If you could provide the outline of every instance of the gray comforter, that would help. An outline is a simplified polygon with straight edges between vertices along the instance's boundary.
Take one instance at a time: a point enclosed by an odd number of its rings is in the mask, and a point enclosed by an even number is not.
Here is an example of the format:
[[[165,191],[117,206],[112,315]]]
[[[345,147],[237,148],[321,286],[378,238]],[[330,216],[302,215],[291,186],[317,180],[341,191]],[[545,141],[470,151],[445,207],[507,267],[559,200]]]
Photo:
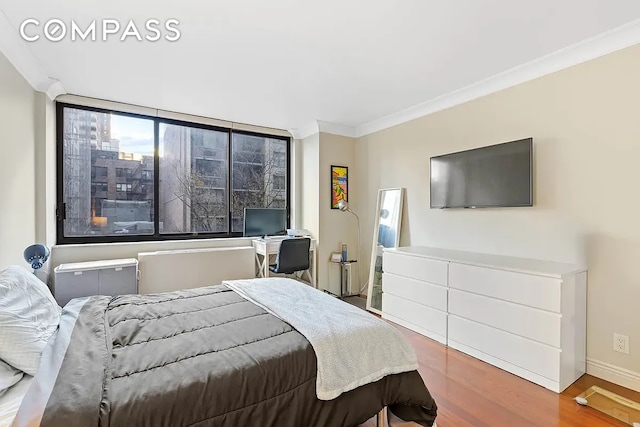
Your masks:
[[[116,297],[95,297],[73,301],[65,307],[59,329],[46,350],[34,382],[15,420],[15,427],[40,425],[45,427],[70,426],[266,426],[290,427],[315,426],[354,426],[365,421],[386,405],[400,418],[431,427],[436,415],[436,406],[417,371],[393,375],[344,393],[334,400],[322,401],[316,398],[316,358],[310,343],[292,327],[224,286],[215,286],[165,294]]]

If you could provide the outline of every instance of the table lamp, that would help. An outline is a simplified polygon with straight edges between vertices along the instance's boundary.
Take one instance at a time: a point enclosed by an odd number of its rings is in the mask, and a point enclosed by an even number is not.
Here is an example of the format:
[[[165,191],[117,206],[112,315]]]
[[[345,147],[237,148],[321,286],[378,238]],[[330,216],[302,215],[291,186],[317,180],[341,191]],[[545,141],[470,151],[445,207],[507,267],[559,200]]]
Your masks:
[[[30,264],[33,269],[34,275],[38,269],[42,268],[43,264],[47,261],[50,254],[49,249],[45,245],[41,244],[35,244],[30,246],[25,249],[23,255],[25,260]]]

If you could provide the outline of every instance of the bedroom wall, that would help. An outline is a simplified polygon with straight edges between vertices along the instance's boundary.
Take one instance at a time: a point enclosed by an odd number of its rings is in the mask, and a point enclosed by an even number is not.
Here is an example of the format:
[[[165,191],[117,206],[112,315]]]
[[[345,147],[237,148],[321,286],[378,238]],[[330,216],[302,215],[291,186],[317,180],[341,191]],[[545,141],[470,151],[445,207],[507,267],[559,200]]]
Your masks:
[[[0,127],[2,134],[0,143],[0,268],[13,264],[25,265],[22,255],[25,246],[35,243],[36,235],[35,224],[36,220],[35,191],[35,93],[32,88],[0,52]]]
[[[319,171],[318,175],[320,184],[319,201],[320,235],[320,247],[318,253],[318,266],[319,288],[326,289],[335,294],[340,294],[340,266],[329,262],[332,252],[341,252],[341,244],[347,244],[349,260],[359,258],[357,247],[356,219],[352,214],[335,209],[331,209],[331,165],[348,166],[348,201],[352,209],[357,212],[356,209],[358,194],[354,191],[357,186],[357,178],[351,173],[355,172],[355,139],[347,137],[324,133],[320,133]],[[358,272],[356,263],[352,273],[354,293],[359,290],[357,284]]]
[[[350,175],[354,170],[355,162],[355,139],[320,132],[301,140],[301,218],[300,227],[308,229],[317,241],[318,249],[316,254],[317,268],[318,288],[338,294],[340,290],[340,278],[338,265],[329,262],[332,252],[340,252],[342,243],[347,243],[350,257],[354,259],[357,255],[356,246],[357,236],[356,220],[351,214],[331,209],[331,188],[330,165],[348,166]],[[355,203],[357,195],[351,190],[349,196],[350,203]],[[350,176],[349,185],[354,186],[354,178]],[[358,272],[356,268],[353,272],[355,281]]]
[[[56,146],[55,123],[56,119],[55,104],[45,93],[35,91],[35,139],[36,143],[35,156],[35,203],[36,215],[35,232],[37,241],[51,247],[56,243],[56,221],[55,217],[56,195]]]
[[[440,112],[360,138],[356,150],[359,174],[357,193],[362,195],[363,236],[370,246],[375,196],[377,188],[401,186],[407,188],[401,245],[423,245],[570,262],[585,262],[588,266],[588,355],[592,371],[595,364],[606,370],[609,363],[621,375],[640,386],[640,333],[637,304],[640,299],[640,275],[637,268],[640,257],[640,180],[638,164],[640,157],[640,122],[638,114],[640,95],[640,45],[632,47]],[[514,208],[471,210],[430,210],[429,205],[429,156],[503,142],[529,136],[535,139],[535,206],[531,208]],[[611,350],[613,332],[629,335],[631,352],[628,356]]]
[[[320,146],[320,138],[319,134],[315,134],[301,140],[299,145],[301,150],[301,177],[300,211],[301,217],[297,227],[306,229],[311,233],[314,238],[318,239],[320,230],[319,215],[319,186],[318,171],[319,165],[318,161]]]

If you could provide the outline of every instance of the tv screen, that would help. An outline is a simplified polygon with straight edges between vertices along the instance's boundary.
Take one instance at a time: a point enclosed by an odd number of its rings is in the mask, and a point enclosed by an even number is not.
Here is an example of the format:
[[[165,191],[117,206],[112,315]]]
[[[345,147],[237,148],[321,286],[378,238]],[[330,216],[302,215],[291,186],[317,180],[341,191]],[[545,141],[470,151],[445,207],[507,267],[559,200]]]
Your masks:
[[[532,138],[519,140],[480,148],[430,158],[430,208],[464,208],[533,206],[532,177]]]
[[[258,208],[245,208],[244,214],[244,236],[249,237],[286,235],[287,219],[286,209]]]

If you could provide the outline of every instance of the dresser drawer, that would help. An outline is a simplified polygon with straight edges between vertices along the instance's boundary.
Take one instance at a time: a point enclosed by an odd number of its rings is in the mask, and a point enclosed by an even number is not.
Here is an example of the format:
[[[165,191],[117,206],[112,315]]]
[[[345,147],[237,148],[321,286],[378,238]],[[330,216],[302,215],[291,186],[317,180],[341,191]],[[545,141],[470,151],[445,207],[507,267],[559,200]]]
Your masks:
[[[449,313],[534,340],[559,348],[561,344],[561,316],[558,314],[513,303],[474,294],[454,289],[450,289],[448,300]]]
[[[401,297],[414,302],[443,311],[447,311],[447,288],[442,286],[429,283],[385,272],[383,275],[382,285],[383,293],[386,293]]]
[[[447,331],[447,314],[443,312],[391,294],[383,293],[382,298],[382,305],[383,317],[387,314],[405,321],[417,326],[422,329],[433,332],[438,335],[446,337]]]
[[[560,350],[531,340],[478,323],[461,318],[455,315],[449,315],[448,340],[465,345],[481,352],[512,364],[554,381],[560,381]]]
[[[560,307],[561,280],[547,277],[514,272],[455,263],[452,262],[449,267],[449,287],[492,297],[554,312],[559,313]]]
[[[448,262],[385,251],[383,257],[383,271],[405,277],[407,277],[443,286],[447,286],[448,267]]]

